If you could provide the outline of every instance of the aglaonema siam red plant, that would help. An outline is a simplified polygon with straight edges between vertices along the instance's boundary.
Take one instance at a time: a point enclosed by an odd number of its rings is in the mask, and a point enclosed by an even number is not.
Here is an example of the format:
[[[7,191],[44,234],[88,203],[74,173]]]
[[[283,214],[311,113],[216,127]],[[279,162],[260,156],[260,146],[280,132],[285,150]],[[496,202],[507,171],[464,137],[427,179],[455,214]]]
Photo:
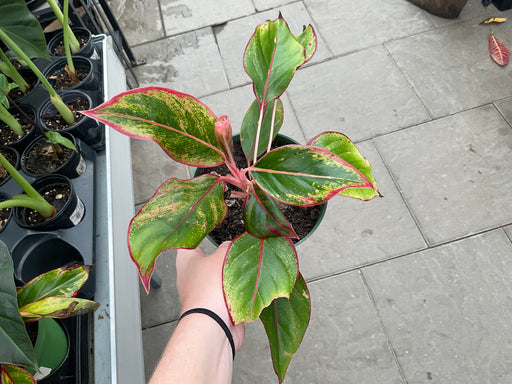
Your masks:
[[[280,14],[277,20],[258,25],[244,52],[244,67],[253,82],[255,98],[243,121],[240,135],[242,148],[248,160],[247,167],[239,170],[233,158],[232,130],[227,116],[218,117],[206,106],[192,96],[168,89],[156,87],[141,88],[122,93],[96,108],[83,113],[133,138],[156,141],[173,160],[194,167],[209,167],[225,164],[231,173],[226,176],[207,174],[188,180],[170,179],[163,183],[133,219],[129,228],[128,241],[131,255],[147,291],[156,258],[165,249],[196,248],[206,235],[224,220],[228,209],[223,198],[226,182],[240,188],[232,197],[243,199],[246,231],[234,240],[226,254],[223,272],[223,286],[227,305],[234,324],[261,319],[267,332],[275,371],[282,383],[288,366],[304,335],[310,316],[310,298],[306,283],[299,271],[297,253],[291,239],[297,236],[279,208],[278,202],[299,206],[320,205],[338,194],[368,201],[379,194],[369,163],[347,137],[338,132],[325,132],[312,139],[305,145],[288,145],[271,150],[271,144],[280,129],[283,119],[283,105],[280,99],[298,68],[310,60],[316,50],[317,38],[312,26],[305,27],[301,34],[294,36]]]

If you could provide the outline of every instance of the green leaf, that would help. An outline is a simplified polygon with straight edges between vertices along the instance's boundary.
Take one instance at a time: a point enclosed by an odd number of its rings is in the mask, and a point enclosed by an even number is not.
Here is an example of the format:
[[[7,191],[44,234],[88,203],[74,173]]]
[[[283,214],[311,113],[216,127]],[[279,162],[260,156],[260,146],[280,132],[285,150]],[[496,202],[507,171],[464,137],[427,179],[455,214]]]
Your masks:
[[[309,61],[312,57],[316,51],[317,47],[317,37],[313,27],[310,25],[307,27],[304,26],[303,32],[300,34],[295,36],[298,42],[304,47],[305,51],[305,62]]]
[[[244,219],[247,231],[256,237],[264,238],[271,237],[280,236],[292,238],[298,238],[291,225],[285,217],[282,212],[277,201],[273,199],[256,186],[252,185],[253,191],[250,197],[245,203],[244,210]]]
[[[0,30],[4,32],[11,40],[23,50],[28,57],[33,58],[39,57],[50,60],[46,45],[44,33],[40,24],[35,17],[29,10],[24,0],[3,0],[0,3]]]
[[[46,131],[45,133],[49,143],[61,145],[67,148],[72,150],[77,151],[77,149],[71,140],[63,136],[58,132],[54,131]]]
[[[88,279],[91,266],[72,266],[65,268],[58,268],[39,275],[17,290],[18,305],[21,307],[48,297],[75,297]]]
[[[298,272],[298,264],[296,251],[290,240],[280,237],[261,239],[255,237],[246,232],[234,240],[231,245],[225,262],[223,274],[223,284],[225,296],[232,320],[236,324],[243,322],[256,320],[263,309],[269,305],[276,298],[289,296],[294,287]]]
[[[47,297],[31,303],[30,303],[19,308],[21,317],[28,321],[37,320],[44,317],[57,318],[61,318],[61,319],[85,314],[94,311],[100,304],[90,300],[72,297]]]
[[[259,103],[265,105],[282,94],[286,89],[294,75],[297,68],[305,62],[305,50],[301,43],[296,40],[285,21],[280,17],[274,21],[269,21],[257,27],[246,48],[244,55],[244,66],[247,73],[254,82],[254,92]]]
[[[293,354],[295,354],[302,340],[308,326],[311,312],[310,295],[306,283],[299,273],[296,284],[291,294],[289,299],[283,298],[275,299],[272,304],[262,311],[260,317],[266,331],[270,346],[274,369],[279,379],[280,384],[284,380],[286,372]]]
[[[127,91],[116,96],[92,110],[83,112],[84,114],[105,124],[124,134],[137,139],[151,140],[157,142],[170,157],[179,162],[192,166],[202,167],[219,165],[224,162],[224,154],[222,148],[217,141],[215,133],[215,125],[217,118],[209,108],[192,96],[168,89],[157,87],[147,87]]]
[[[36,381],[30,373],[23,369],[17,366],[13,365],[5,364],[0,365],[0,384],[36,384]]]
[[[141,279],[148,292],[150,280],[156,258],[165,249],[187,248],[192,249],[198,246],[206,235],[224,220],[227,210],[223,197],[224,191],[224,184],[217,176],[209,175],[205,175],[189,180],[170,179],[163,183],[152,197],[132,220],[129,230],[129,246],[132,258],[137,265]]]
[[[338,156],[322,148],[309,146],[287,145],[276,149],[268,153],[249,169],[250,174],[261,189],[276,199],[287,204],[305,206],[320,204],[331,198],[343,190],[351,187],[366,188],[372,188],[372,183],[356,169]]]
[[[250,107],[246,114],[242,123],[240,136],[242,147],[247,159],[253,159],[254,147],[260,113],[260,108],[257,100],[255,100]],[[258,157],[267,149],[272,125],[272,120],[274,105],[272,102],[264,112],[258,144]],[[281,127],[283,122],[283,105],[280,99],[276,99],[277,101],[271,142],[275,138]]]
[[[324,148],[340,157],[364,175],[371,183],[371,187],[365,188],[347,188],[338,194],[363,200],[369,200],[380,195],[378,188],[371,170],[371,166],[368,160],[362,156],[360,152],[356,146],[349,138],[342,134],[337,132],[325,132],[310,140],[309,145]]]
[[[35,370],[39,369],[37,363],[33,348],[24,323],[19,313],[14,276],[13,262],[6,245],[0,241],[0,347],[0,364],[13,364],[23,366]]]

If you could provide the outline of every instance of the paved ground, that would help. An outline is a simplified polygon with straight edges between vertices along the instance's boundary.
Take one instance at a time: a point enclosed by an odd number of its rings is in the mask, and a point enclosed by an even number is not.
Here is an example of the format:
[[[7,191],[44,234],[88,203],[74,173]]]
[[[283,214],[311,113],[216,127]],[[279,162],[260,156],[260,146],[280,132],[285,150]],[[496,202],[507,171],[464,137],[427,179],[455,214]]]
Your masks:
[[[287,383],[387,383],[512,384],[512,65],[502,68],[491,61],[487,49],[488,26],[476,26],[482,19],[496,15],[512,17],[512,12],[499,13],[494,7],[483,8],[478,0],[470,0],[458,20],[439,19],[402,0],[369,0],[347,1],[317,0],[290,1],[282,0],[114,0],[110,1],[138,58],[146,57],[148,64],[135,69],[142,85],[165,86],[196,95],[219,115],[228,114],[237,128],[253,97],[241,64],[244,47],[255,26],[282,13],[297,34],[303,24],[313,23],[320,39],[316,59],[298,72],[285,96],[285,133],[303,142],[323,130],[340,130],[359,143],[361,151],[371,162],[384,198],[366,203],[340,198],[331,200],[329,210],[319,230],[299,249],[301,270],[310,283],[313,306],[309,330],[287,373]],[[174,251],[161,256],[157,268],[165,286],[141,297],[146,376],[150,375],[174,327],[179,309],[174,282]],[[188,177],[185,169],[169,160],[150,142],[132,143],[136,202],[144,204],[161,182],[170,177]],[[233,383],[271,383],[275,381],[263,328],[260,323],[248,324],[246,343],[237,358]],[[499,39],[512,48],[512,21],[492,27]]]

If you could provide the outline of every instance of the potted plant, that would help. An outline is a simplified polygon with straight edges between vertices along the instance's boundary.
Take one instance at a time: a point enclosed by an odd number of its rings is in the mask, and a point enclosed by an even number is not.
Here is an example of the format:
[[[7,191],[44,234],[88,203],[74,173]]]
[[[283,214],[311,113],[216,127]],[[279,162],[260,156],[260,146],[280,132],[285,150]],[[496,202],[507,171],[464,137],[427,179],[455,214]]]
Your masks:
[[[422,8],[435,15],[440,17],[452,19],[457,18],[464,7],[468,0],[407,0],[410,2]]]
[[[233,157],[232,130],[227,116],[218,117],[205,105],[193,97],[173,90],[156,87],[141,88],[122,93],[94,109],[83,113],[133,138],[156,141],[173,160],[195,167],[208,167],[225,164],[231,173],[224,176],[207,174],[188,180],[168,179],[132,220],[128,232],[128,246],[144,286],[148,292],[156,258],[164,249],[195,248],[208,233],[225,219],[227,207],[223,197],[226,183],[240,188],[230,197],[243,200],[246,231],[232,242],[226,254],[223,272],[223,286],[227,305],[234,324],[261,319],[267,331],[275,371],[282,382],[291,357],[299,346],[309,321],[310,299],[306,284],[298,269],[297,252],[291,240],[296,234],[279,209],[278,202],[304,207],[322,204],[338,194],[368,201],[379,194],[369,163],[346,136],[337,132],[325,132],[310,140],[307,145],[287,145],[272,150],[272,142],[279,130],[283,117],[283,108],[279,97],[286,89],[297,69],[311,59],[316,50],[317,40],[313,27],[309,26],[295,37],[280,14],[276,21],[269,21],[257,27],[247,46],[244,56],[245,70],[252,80],[255,100],[247,112],[241,128],[241,144],[248,160],[244,168],[238,168]]]
[[[0,384],[8,384],[36,383],[34,373],[39,379],[48,374],[48,369],[43,369],[42,364],[51,365],[54,370],[66,356],[67,345],[65,340],[62,350],[46,350],[42,344],[53,342],[50,332],[56,332],[57,336],[66,335],[52,319],[63,319],[87,313],[95,310],[99,305],[93,301],[76,297],[82,287],[88,278],[90,267],[86,266],[75,266],[64,268],[59,268],[40,275],[18,289],[15,284],[13,262],[6,245],[0,241],[0,292],[2,304],[0,308],[0,329],[3,335],[2,347],[0,351]],[[37,333],[49,332],[45,335],[49,340],[42,341],[35,338],[35,348],[28,333],[26,325],[44,319]]]

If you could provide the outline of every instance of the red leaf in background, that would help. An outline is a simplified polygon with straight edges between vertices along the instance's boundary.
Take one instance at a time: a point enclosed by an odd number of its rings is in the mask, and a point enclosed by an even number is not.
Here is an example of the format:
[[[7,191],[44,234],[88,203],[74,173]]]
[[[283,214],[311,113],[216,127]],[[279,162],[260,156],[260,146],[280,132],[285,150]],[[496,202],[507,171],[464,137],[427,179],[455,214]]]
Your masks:
[[[510,52],[505,45],[498,40],[494,35],[492,31],[488,37],[488,43],[489,41],[488,47],[490,54],[493,60],[498,64],[502,66],[508,64],[510,57]]]

